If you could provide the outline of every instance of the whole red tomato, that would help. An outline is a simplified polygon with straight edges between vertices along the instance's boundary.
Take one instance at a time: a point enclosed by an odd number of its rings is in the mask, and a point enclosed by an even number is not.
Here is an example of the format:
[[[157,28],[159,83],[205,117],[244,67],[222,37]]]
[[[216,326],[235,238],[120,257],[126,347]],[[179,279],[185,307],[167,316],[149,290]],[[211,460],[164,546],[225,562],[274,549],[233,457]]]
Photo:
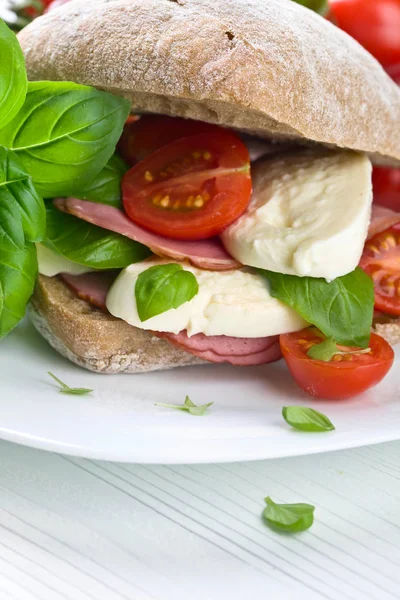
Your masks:
[[[386,68],[400,64],[400,0],[330,0],[331,13],[337,25],[358,41],[364,47]]]
[[[393,65],[388,68],[387,67],[387,72],[398,85],[400,85],[400,62],[399,64]],[[400,36],[400,31],[399,34]]]
[[[43,2],[47,7],[44,12],[46,13],[70,1],[71,0],[43,0]]]

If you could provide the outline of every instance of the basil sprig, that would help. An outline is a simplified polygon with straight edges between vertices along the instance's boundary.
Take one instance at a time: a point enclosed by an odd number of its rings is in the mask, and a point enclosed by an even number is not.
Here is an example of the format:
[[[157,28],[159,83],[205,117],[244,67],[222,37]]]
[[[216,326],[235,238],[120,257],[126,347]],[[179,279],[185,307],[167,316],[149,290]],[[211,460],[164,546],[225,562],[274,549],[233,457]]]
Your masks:
[[[15,35],[0,18],[0,55],[1,59],[0,68],[0,128],[6,126],[15,116],[19,111],[24,103],[28,84],[23,54]]]
[[[31,178],[14,152],[0,146],[0,250],[11,251],[24,248],[26,242],[38,242],[42,240],[45,232],[45,204],[33,185]]]
[[[281,274],[259,269],[258,272],[268,280],[271,295],[291,307],[308,322],[314,325],[324,333],[328,338],[332,338],[342,345],[366,348],[369,344],[374,308],[374,291],[372,279],[359,268],[352,272],[329,283],[324,279]]]
[[[0,339],[4,337],[15,327],[25,314],[26,306],[33,291],[35,284],[38,270],[37,263],[37,257],[35,245],[31,243],[27,243],[23,249],[10,252],[0,252]]]
[[[191,272],[184,270],[180,264],[173,263],[151,267],[138,276],[135,287],[135,294],[138,314],[141,321],[145,321],[157,315],[176,308],[189,301],[198,293],[199,287],[196,278]]]
[[[26,305],[33,291],[37,274],[37,259],[35,246],[32,242],[42,241],[45,230],[45,207],[42,199],[37,193],[29,176],[14,153],[0,146],[0,298],[0,339],[8,334],[23,317],[25,313]]]
[[[307,352],[307,356],[314,360],[320,360],[326,362],[330,362],[334,356],[338,355],[341,356],[346,356],[367,354],[371,352],[371,348],[352,350],[340,350],[333,338],[328,338],[321,343],[311,346]]]
[[[133,263],[143,260],[150,255],[150,250],[141,244],[126,237],[99,227],[70,215],[61,212],[51,204],[47,208],[47,218],[46,237],[43,243],[48,248],[77,263],[96,269],[122,269]]]
[[[271,497],[266,497],[265,501],[267,505],[263,512],[263,516],[268,525],[273,529],[289,533],[296,533],[304,531],[308,529],[312,526],[314,519],[314,513],[315,507],[311,505],[302,503],[296,504],[278,504],[272,501]]]
[[[8,125],[0,131],[0,144],[12,149],[18,154],[27,170],[31,175],[35,185],[43,197],[66,196],[74,195],[82,186],[98,175],[113,154],[124,124],[130,111],[130,104],[127,100],[93,88],[68,82],[44,82],[29,83],[26,100],[20,111]]]
[[[183,405],[168,404],[160,403],[156,403],[155,406],[173,409],[181,411],[186,412],[194,416],[203,416],[209,407],[213,405],[213,402],[207,403],[203,405],[195,405],[187,395]]]
[[[114,154],[106,165],[96,177],[88,186],[81,189],[74,196],[81,199],[113,206],[120,209],[122,205],[121,182],[124,175],[130,168],[118,155]]]
[[[120,181],[127,168],[117,157],[112,158],[130,108],[128,101],[90,87],[64,82],[35,82],[28,85],[23,54],[15,36],[0,19],[0,292],[0,337],[6,335],[23,316],[37,277],[37,257],[34,243],[42,241],[71,260],[100,269],[122,268],[149,255],[149,249],[127,239],[60,213],[50,224],[45,241],[45,208],[41,196],[73,195],[83,191],[90,200],[120,205]]]
[[[64,394],[73,395],[86,395],[92,393],[93,391],[92,389],[84,388],[72,388],[59,379],[59,378],[52,373],[48,371],[48,375],[58,383],[59,387],[59,392]]]
[[[335,428],[331,421],[323,414],[311,408],[300,406],[290,406],[288,407],[283,407],[282,411],[282,415],[285,421],[291,426],[299,431],[310,432],[325,432],[334,430]]]

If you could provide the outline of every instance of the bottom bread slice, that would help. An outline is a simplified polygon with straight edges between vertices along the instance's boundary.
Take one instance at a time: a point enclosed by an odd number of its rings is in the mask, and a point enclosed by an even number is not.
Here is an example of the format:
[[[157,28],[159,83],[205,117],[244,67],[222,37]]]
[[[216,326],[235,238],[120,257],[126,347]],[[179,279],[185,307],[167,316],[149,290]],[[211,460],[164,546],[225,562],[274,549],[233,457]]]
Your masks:
[[[104,373],[138,373],[208,363],[174,346],[166,340],[158,338],[151,333],[132,326],[96,308],[86,301],[81,299],[63,282],[57,277],[40,276],[28,309],[28,314],[34,326],[56,351],[78,365],[95,372]],[[400,319],[379,314],[374,323],[374,330],[393,345],[400,342]]]
[[[38,331],[56,351],[76,364],[94,372],[114,374],[119,373],[141,373],[190,365],[205,364],[204,361],[174,346],[167,341],[159,338],[148,332],[132,326],[94,307],[86,301],[79,298],[57,277],[40,276],[28,309],[29,318]]]

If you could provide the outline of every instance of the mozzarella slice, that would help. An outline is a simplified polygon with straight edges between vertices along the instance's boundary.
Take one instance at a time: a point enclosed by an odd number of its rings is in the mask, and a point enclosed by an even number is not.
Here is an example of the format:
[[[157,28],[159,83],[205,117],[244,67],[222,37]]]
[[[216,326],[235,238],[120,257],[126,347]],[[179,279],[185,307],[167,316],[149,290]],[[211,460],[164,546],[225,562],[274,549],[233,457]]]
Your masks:
[[[171,260],[153,259],[133,264],[120,273],[108,294],[106,304],[111,314],[140,329],[176,333],[186,329],[189,336],[199,333],[211,336],[224,335],[236,337],[265,337],[300,330],[308,324],[293,310],[270,296],[266,280],[260,276],[244,270],[218,272],[206,271],[184,264],[184,269],[193,273],[199,285],[199,292],[191,301],[145,321],[141,322],[138,315],[135,297],[135,284],[140,273],[153,266],[173,263]]]
[[[77,275],[94,271],[94,269],[89,267],[84,266],[72,261],[40,244],[36,244],[38,261],[39,274],[51,277],[61,273],[67,273],[73,275]]]
[[[314,149],[303,150],[273,158],[259,160],[252,169],[253,194],[248,208],[244,215],[221,235],[226,250],[237,260],[243,264],[282,273],[303,276],[320,277],[331,280],[353,271],[359,262],[367,235],[372,203],[371,163],[366,156],[357,153]]]

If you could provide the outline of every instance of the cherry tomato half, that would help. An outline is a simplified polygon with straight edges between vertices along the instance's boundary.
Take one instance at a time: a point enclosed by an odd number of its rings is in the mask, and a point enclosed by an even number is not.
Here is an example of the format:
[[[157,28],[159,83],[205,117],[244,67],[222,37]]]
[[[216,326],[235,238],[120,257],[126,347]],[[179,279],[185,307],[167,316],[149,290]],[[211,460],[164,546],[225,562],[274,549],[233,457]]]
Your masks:
[[[400,168],[375,167],[373,171],[372,182],[373,182],[374,200],[377,204],[381,205],[396,211],[400,211]]]
[[[371,351],[366,354],[355,354],[335,355],[332,360],[328,362],[312,359],[306,355],[310,347],[323,341],[320,333],[313,327],[298,332],[279,336],[282,353],[290,371],[296,382],[306,393],[315,398],[329,400],[344,400],[355,396],[378,384],[388,373],[394,361],[394,352],[390,345],[379,335],[372,333],[369,347]],[[340,351],[355,351],[358,349],[339,346]]]
[[[204,134],[180,139],[158,150],[127,172],[122,181],[123,201],[126,213],[136,223],[156,233],[173,239],[190,240],[199,240],[217,235],[236,220],[245,210],[248,205],[252,189],[249,152],[242,141],[233,134],[224,132],[216,134]]]
[[[400,63],[400,0],[330,0],[330,11],[334,18],[337,25],[354,38],[372,54],[385,68]]]
[[[388,229],[376,235],[371,239],[367,241],[364,250],[360,263],[360,267],[373,279],[375,291],[375,309],[391,315],[400,315],[400,222]]]
[[[117,147],[120,155],[124,158],[127,163],[133,166],[156,150],[178,139],[194,135],[225,132],[225,130],[216,125],[209,124],[199,121],[160,115],[145,115],[132,122],[127,121],[124,130]]]

